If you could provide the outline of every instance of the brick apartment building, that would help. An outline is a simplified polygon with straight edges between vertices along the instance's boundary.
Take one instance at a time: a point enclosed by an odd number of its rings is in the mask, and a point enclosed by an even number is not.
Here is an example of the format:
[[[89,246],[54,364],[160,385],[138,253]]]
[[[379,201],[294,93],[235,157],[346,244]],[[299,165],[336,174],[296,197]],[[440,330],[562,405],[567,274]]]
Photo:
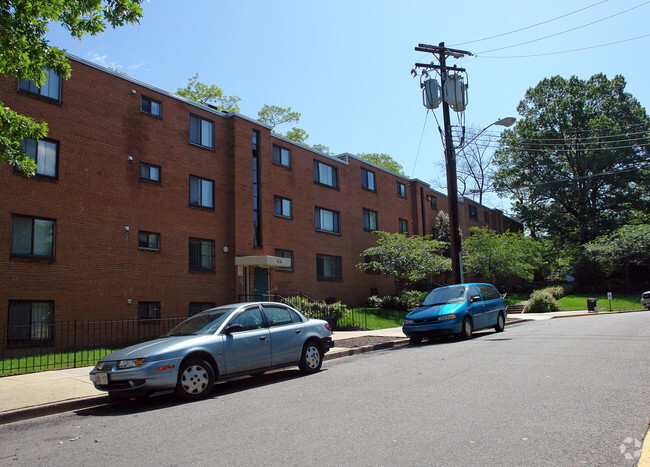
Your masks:
[[[348,154],[328,156],[274,134],[263,123],[236,113],[225,114],[71,56],[72,77],[65,82],[53,74],[43,87],[0,76],[0,99],[6,106],[50,125],[47,140],[23,142],[27,152],[37,161],[38,174],[30,179],[6,164],[0,167],[0,325],[25,324],[37,321],[185,316],[210,306],[233,302],[252,295],[271,293],[289,294],[302,293],[318,299],[334,298],[350,305],[362,303],[372,293],[386,295],[394,292],[393,280],[359,270],[360,252],[376,243],[372,229],[420,235],[431,234],[439,210],[447,211],[447,197],[420,180],[399,176]],[[500,232],[520,227],[501,212],[467,201],[460,205],[461,227],[487,226]]]

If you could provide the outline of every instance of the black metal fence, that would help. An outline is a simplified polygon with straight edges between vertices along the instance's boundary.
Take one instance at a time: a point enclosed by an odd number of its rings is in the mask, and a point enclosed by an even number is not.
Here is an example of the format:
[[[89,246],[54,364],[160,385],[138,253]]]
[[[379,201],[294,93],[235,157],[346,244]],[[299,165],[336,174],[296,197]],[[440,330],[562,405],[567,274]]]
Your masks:
[[[94,365],[98,359],[118,349],[137,343],[156,338],[164,334],[187,317],[187,316],[146,320],[74,321],[56,322],[48,324],[17,326],[0,326],[0,375],[8,375],[34,372],[58,368],[68,368]]]

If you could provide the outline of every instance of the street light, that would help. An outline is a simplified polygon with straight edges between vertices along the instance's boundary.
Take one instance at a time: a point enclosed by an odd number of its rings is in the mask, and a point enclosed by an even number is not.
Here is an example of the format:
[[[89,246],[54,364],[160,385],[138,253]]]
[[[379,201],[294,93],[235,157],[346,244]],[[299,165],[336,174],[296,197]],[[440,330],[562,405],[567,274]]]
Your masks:
[[[462,146],[455,150],[458,151],[462,150],[474,141],[484,132],[488,129],[493,126],[501,126],[508,127],[512,126],[515,122],[516,118],[511,116],[507,116],[509,117],[502,118],[492,123],[483,129],[479,132],[469,141]]]
[[[445,152],[447,164],[447,174],[450,224],[452,271],[452,275],[454,283],[462,283],[464,279],[462,268],[461,245],[459,229],[458,201],[455,148],[451,139],[451,133],[449,125],[446,124],[449,120],[447,105],[443,105],[443,115],[445,118]],[[494,122],[483,129],[468,142],[457,150],[461,150],[471,143],[490,127],[495,125],[509,127],[515,123],[516,119],[513,117],[505,117]]]

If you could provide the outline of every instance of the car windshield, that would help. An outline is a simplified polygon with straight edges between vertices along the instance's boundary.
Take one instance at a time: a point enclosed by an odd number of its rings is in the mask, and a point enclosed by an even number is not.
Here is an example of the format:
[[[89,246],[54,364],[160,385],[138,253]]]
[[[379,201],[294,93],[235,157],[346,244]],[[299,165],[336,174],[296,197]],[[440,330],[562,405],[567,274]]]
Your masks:
[[[222,324],[235,308],[217,308],[219,309],[208,310],[197,314],[180,323],[169,331],[166,335],[167,336],[192,335],[197,334],[214,333],[218,328]]]
[[[467,290],[466,286],[453,286],[451,287],[444,287],[432,290],[425,298],[422,305],[428,306],[452,303],[460,303],[466,300]]]

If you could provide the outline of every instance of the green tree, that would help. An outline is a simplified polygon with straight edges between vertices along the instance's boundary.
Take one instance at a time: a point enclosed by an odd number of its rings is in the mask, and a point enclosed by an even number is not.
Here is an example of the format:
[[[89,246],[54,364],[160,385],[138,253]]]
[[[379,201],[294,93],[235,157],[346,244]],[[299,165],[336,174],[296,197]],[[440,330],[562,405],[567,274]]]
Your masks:
[[[241,99],[236,96],[229,96],[225,94],[221,88],[214,84],[209,85],[199,81],[199,75],[198,73],[188,79],[187,87],[177,89],[176,94],[204,105],[213,105],[223,112],[239,112],[240,110],[238,103]]]
[[[20,80],[29,80],[40,86],[46,82],[48,69],[54,70],[63,78],[67,79],[70,75],[71,69],[63,50],[49,45],[48,41],[44,38],[49,29],[50,23],[58,23],[69,31],[72,36],[80,39],[86,35],[96,35],[102,32],[109,26],[114,28],[129,24],[138,23],[142,15],[142,0],[95,0],[91,1],[75,0],[3,0],[0,5],[0,73]],[[10,109],[0,102],[0,161],[17,166],[29,176],[35,172],[35,165],[20,146],[20,141],[25,138],[41,138],[47,135],[47,125],[43,122],[37,122]]]
[[[306,145],[306,142],[309,137],[308,133],[304,130],[300,128],[294,127],[283,136],[295,142]]]
[[[406,282],[425,279],[428,274],[436,275],[451,271],[451,260],[441,255],[440,250],[446,248],[444,244],[428,237],[422,237],[415,235],[409,237],[403,234],[378,231],[373,233],[378,234],[377,246],[366,249],[360,254],[368,260],[356,266],[364,271],[368,270],[379,272],[387,276],[394,276],[398,293]]]
[[[389,155],[382,153],[361,153],[356,156],[366,161],[381,167],[399,175],[405,176],[405,174],[402,165],[400,164],[394,159]]]
[[[644,190],[650,181],[650,173],[642,169],[648,158],[650,147],[647,136],[650,131],[650,120],[644,109],[632,95],[625,92],[626,81],[621,75],[609,80],[604,74],[598,74],[585,81],[574,76],[568,79],[557,76],[542,81],[534,88],[529,89],[518,107],[521,117],[513,129],[504,131],[494,160],[497,166],[495,183],[500,192],[511,197],[516,216],[534,236],[547,234],[561,244],[583,244],[628,222],[633,210],[647,212],[650,207],[648,192]]]
[[[315,150],[325,154],[332,155],[334,154],[330,151],[330,148],[324,145],[320,144],[315,144],[310,146]]]
[[[541,245],[534,239],[530,237],[525,237],[520,233],[507,232],[499,235],[496,231],[485,228],[473,227],[470,230],[470,235],[463,243],[463,260],[466,273],[494,283],[500,287],[509,288],[510,279],[519,278],[530,281],[534,278],[534,272],[541,267]]]
[[[272,131],[278,126],[287,123],[298,123],[302,115],[298,112],[292,111],[292,107],[284,108],[278,106],[265,104],[258,113],[258,120],[270,126]]]
[[[593,241],[585,245],[585,251],[587,258],[598,263],[607,276],[624,284],[627,291],[631,290],[632,285],[641,284],[648,280],[650,267],[650,224],[642,224],[638,225],[625,225],[611,233],[597,238]]]

